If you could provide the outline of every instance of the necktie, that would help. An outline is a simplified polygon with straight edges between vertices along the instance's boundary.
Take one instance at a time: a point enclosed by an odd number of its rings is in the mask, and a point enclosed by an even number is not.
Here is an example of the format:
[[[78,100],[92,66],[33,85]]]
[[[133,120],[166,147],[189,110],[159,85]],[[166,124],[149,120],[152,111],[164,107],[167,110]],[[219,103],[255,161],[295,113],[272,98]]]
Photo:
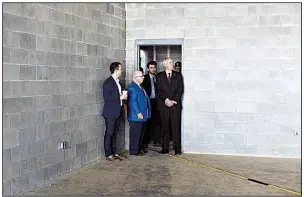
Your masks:
[[[152,80],[154,84],[155,87],[156,84],[155,77],[153,75]]]
[[[168,73],[168,81],[170,85],[171,79],[171,73]]]

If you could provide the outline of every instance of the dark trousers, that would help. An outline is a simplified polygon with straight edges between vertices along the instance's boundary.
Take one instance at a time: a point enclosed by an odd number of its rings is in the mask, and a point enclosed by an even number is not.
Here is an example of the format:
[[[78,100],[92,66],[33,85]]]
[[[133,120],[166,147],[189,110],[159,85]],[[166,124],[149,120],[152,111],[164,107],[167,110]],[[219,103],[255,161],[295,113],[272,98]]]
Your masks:
[[[164,107],[164,109],[160,110],[161,115],[162,119],[162,134],[163,140],[162,149],[165,150],[169,150],[170,134],[170,128],[171,126],[172,137],[174,149],[176,151],[181,151],[181,108],[174,106],[172,107]]]
[[[145,132],[143,140],[143,148],[149,147],[148,146],[149,142],[152,141],[155,143],[161,143],[161,120],[159,112],[157,109],[157,103],[156,99],[150,99],[151,103],[151,118],[147,120],[147,123]]]
[[[144,134],[145,132],[146,122],[133,121],[129,121],[130,130],[129,133],[129,151],[130,155],[134,155],[139,153],[141,152],[141,148]]]
[[[105,121],[106,130],[105,131],[104,140],[104,144],[105,156],[107,157],[113,154],[115,154],[117,153],[116,144],[116,137],[119,131],[120,119],[121,118],[108,118],[104,117]]]

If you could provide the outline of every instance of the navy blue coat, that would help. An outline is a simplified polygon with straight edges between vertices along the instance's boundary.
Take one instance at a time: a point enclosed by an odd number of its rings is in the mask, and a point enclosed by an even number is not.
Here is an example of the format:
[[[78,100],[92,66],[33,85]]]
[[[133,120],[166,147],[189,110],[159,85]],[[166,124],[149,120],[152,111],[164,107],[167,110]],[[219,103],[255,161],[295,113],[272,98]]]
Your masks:
[[[104,102],[104,106],[102,114],[103,117],[116,118],[117,118],[120,116],[121,112],[121,103],[119,91],[118,87],[113,77],[111,76],[104,81],[102,90]]]

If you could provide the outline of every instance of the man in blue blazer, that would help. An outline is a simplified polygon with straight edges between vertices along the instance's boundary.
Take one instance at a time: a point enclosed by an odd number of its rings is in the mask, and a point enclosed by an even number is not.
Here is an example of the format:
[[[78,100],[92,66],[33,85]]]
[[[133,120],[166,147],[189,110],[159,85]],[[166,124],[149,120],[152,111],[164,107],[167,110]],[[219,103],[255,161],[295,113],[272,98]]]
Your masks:
[[[140,156],[145,155],[141,149],[142,142],[145,130],[145,127],[147,119],[151,118],[151,106],[149,97],[144,89],[141,85],[144,79],[144,74],[140,71],[135,71],[133,74],[133,79],[132,83],[128,86],[128,119],[130,127],[129,136],[129,151],[130,155]]]
[[[119,130],[120,118],[122,110],[122,104],[123,106],[122,100],[126,99],[127,95],[122,94],[121,85],[120,87],[119,78],[122,73],[122,68],[121,63],[117,62],[113,62],[110,66],[111,75],[104,81],[103,86],[103,90],[104,106],[102,114],[105,120],[105,124],[106,128],[104,138],[104,147],[106,160],[111,161],[119,161],[123,159],[123,157],[117,154],[116,143],[116,135],[118,134]]]

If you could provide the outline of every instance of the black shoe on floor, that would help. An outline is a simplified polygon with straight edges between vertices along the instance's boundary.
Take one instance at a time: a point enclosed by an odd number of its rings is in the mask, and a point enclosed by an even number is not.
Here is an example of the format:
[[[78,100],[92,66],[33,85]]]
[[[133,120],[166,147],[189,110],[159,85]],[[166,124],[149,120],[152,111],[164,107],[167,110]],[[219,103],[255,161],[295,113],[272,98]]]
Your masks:
[[[168,154],[169,152],[169,150],[162,150],[158,153],[163,154]]]

